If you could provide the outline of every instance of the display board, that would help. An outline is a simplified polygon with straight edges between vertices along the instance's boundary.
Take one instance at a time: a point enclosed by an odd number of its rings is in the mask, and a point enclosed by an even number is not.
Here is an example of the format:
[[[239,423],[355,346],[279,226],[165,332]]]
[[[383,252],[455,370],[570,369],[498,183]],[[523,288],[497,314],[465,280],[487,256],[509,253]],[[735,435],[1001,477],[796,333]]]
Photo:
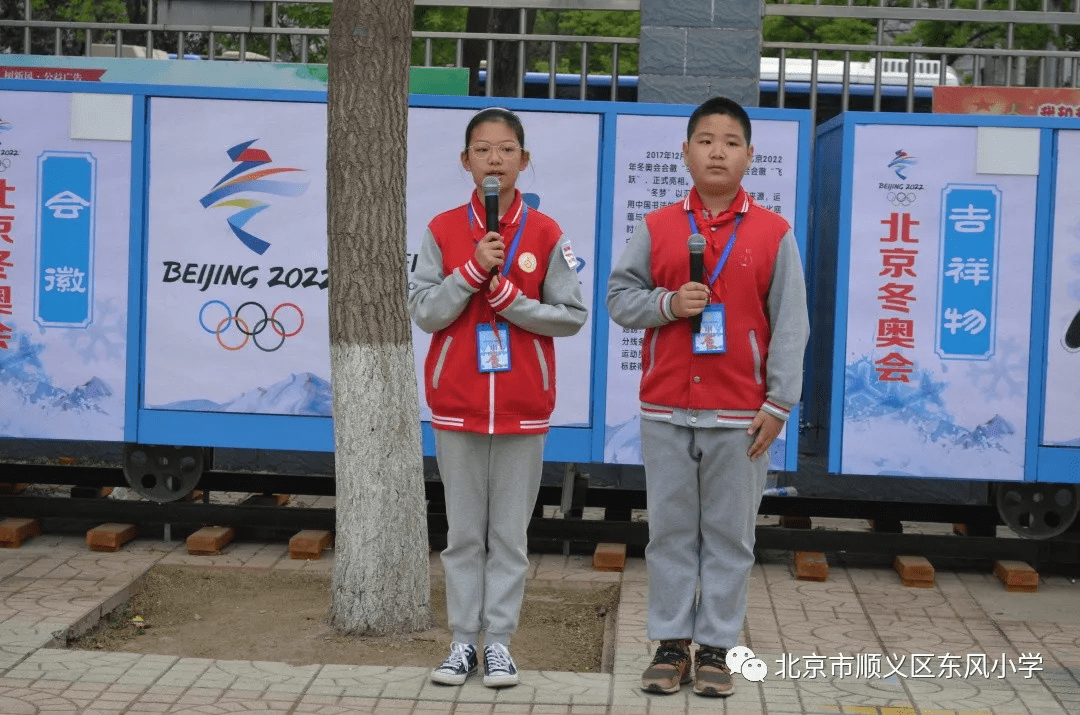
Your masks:
[[[326,104],[319,103],[245,101],[155,97],[150,101],[148,217],[143,406],[150,409],[330,417],[331,405],[327,287],[326,215]]]
[[[65,93],[5,91],[0,109],[0,437],[121,441],[124,440],[131,184],[131,141],[114,140],[118,127],[105,127],[80,112],[84,98]],[[119,102],[127,108],[126,136],[130,135],[130,103]]]
[[[682,160],[682,144],[686,136],[687,116],[620,115],[617,120],[615,155],[615,179],[611,239],[611,266],[617,264],[633,231],[647,213],[682,199],[694,185]],[[644,331],[627,329],[611,324],[609,328],[607,346],[608,353],[605,432],[603,462],[616,464],[641,464],[639,383],[641,348]],[[796,121],[758,119],[752,122],[753,159],[742,184],[757,203],[778,213],[794,226],[796,210],[800,124]],[[770,449],[771,468],[784,469],[788,433],[796,427],[786,427]]]
[[[1076,188],[1080,183],[1080,130],[1063,130],[1058,132],[1051,268],[1051,283],[1049,313],[1042,445],[1080,447],[1080,423],[1076,414],[1076,401],[1080,391],[1080,203],[1076,199]]]
[[[849,250],[847,271],[838,278],[847,293],[846,346],[843,351],[841,472],[854,474],[1022,480],[1027,430],[1028,368],[1038,178],[1033,173],[979,173],[979,163],[997,148],[981,141],[978,126],[904,126],[857,124],[851,161],[850,232],[839,239]]]

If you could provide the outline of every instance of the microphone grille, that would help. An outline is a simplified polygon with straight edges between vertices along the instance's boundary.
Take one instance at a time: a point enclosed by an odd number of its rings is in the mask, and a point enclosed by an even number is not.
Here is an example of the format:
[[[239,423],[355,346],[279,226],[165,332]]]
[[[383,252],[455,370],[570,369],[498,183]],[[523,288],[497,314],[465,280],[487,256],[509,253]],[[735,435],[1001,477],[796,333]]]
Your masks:
[[[699,233],[693,233],[688,240],[688,248],[690,253],[699,254],[703,253],[706,245],[706,239]]]
[[[482,182],[482,189],[485,196],[496,195],[500,192],[501,186],[499,178],[492,175],[484,178]]]

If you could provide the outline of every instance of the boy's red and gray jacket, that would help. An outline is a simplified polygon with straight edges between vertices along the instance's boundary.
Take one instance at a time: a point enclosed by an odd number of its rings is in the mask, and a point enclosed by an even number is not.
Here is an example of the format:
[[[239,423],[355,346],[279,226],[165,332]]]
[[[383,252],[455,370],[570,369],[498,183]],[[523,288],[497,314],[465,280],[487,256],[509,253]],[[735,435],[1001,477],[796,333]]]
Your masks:
[[[491,434],[541,434],[547,432],[557,393],[553,338],[576,334],[588,316],[577,275],[577,259],[557,223],[535,209],[526,209],[519,191],[498,227],[508,251],[524,216],[526,223],[507,275],[501,277],[495,290],[489,290],[491,275],[474,260],[477,242],[486,234],[484,205],[474,192],[470,202],[436,216],[429,224],[413,273],[415,286],[409,298],[410,314],[423,331],[433,333],[425,364],[425,393],[432,415],[432,426],[439,429]],[[477,326],[494,322],[509,324],[511,370],[480,373],[477,356]]]
[[[728,210],[714,219],[703,215],[701,201],[694,188],[684,200],[649,213],[633,234],[608,283],[607,307],[612,320],[623,327],[646,330],[641,350],[640,417],[694,427],[749,427],[759,409],[785,421],[801,394],[804,353],[809,331],[804,279],[797,243],[785,219],[759,206],[741,189]],[[711,286],[710,303],[723,302],[727,352],[716,354],[693,354],[690,320],[676,318],[671,307],[675,292],[690,279],[688,241],[691,231],[687,211],[693,211],[698,226],[707,241],[704,257],[706,278],[715,267],[739,216],[735,244],[719,278]]]

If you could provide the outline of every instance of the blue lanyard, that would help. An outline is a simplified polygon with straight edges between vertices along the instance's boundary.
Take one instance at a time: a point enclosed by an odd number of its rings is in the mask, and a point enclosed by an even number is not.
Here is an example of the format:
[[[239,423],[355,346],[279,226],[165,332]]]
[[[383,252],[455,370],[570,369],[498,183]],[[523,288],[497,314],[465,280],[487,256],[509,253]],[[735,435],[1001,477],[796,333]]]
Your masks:
[[[718,277],[728,259],[736,239],[737,230],[744,214],[738,214],[735,219],[732,233],[728,241],[715,269],[709,277],[708,284],[711,287]],[[699,233],[692,211],[688,211],[688,218],[692,234]]]
[[[507,276],[513,259],[516,254],[526,221],[528,212],[528,206],[523,203],[522,208],[522,215],[519,227],[510,245],[503,268],[501,272],[503,276]],[[470,202],[468,209],[469,215],[470,229],[475,228],[475,223],[473,207]]]

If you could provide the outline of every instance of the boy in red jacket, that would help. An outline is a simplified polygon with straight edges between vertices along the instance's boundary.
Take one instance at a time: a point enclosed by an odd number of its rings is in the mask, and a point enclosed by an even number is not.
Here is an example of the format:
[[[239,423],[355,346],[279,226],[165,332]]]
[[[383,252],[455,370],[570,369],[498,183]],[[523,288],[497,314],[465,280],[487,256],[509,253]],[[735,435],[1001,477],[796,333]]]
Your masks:
[[[684,200],[652,212],[638,225],[609,281],[607,305],[611,318],[622,327],[646,330],[642,349],[641,428],[651,537],[646,552],[649,579],[648,638],[660,641],[653,661],[641,678],[647,692],[672,693],[691,680],[690,645],[697,642],[694,692],[707,696],[729,696],[734,689],[725,654],[737,644],[745,616],[748,575],[753,564],[754,528],[768,467],[768,450],[801,394],[803,357],[809,330],[803,273],[795,237],[783,218],[755,204],[740,183],[753,157],[750,120],[743,108],[725,97],[715,97],[700,105],[690,117],[682,154],[695,186]],[[704,283],[690,280],[688,238],[695,233],[704,237]]]

